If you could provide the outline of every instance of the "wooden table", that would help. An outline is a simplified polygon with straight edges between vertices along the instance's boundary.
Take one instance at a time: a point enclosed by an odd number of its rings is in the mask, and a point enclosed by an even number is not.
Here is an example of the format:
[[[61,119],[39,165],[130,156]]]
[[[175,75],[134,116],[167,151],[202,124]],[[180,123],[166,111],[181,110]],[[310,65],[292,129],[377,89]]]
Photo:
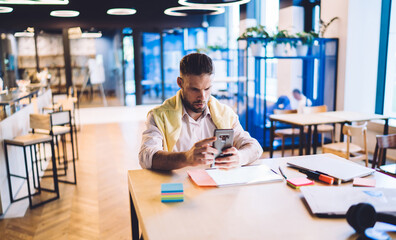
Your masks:
[[[271,126],[270,141],[270,157],[273,158],[273,146],[275,127],[275,122],[280,122],[292,125],[298,126],[300,129],[299,151],[299,155],[303,155],[303,145],[304,127],[308,126],[308,131],[306,145],[306,154],[309,155],[311,147],[311,126],[315,127],[314,128],[313,137],[313,153],[316,154],[316,151],[318,140],[317,126],[323,124],[330,124],[341,123],[341,130],[340,141],[344,141],[343,140],[342,128],[345,123],[349,123],[361,121],[380,120],[385,120],[384,130],[384,134],[388,134],[388,126],[389,117],[381,115],[375,114],[369,114],[356,112],[338,111],[334,111],[330,112],[315,113],[305,114],[284,114],[270,115]],[[383,158],[386,158],[385,153]]]
[[[128,172],[128,180],[130,196],[132,228],[132,239],[139,239],[139,226],[145,240],[154,239],[272,239],[356,239],[357,235],[343,218],[319,218],[311,214],[299,190],[294,190],[286,185],[285,181],[270,183],[219,188],[213,187],[198,187],[187,177],[186,168],[170,172],[160,172],[148,170],[132,170]],[[161,203],[161,183],[171,183],[178,182],[183,183],[184,189],[184,202],[174,203]],[[391,187],[396,188],[396,179],[377,172],[369,177],[377,179],[377,187]],[[287,158],[267,159],[261,161],[276,169],[280,165],[285,166],[288,160],[298,158],[304,158],[308,156],[299,156]],[[295,170],[284,167],[286,176],[302,174]],[[341,186],[347,186],[352,184],[346,183]],[[327,156],[338,157],[328,153]]]

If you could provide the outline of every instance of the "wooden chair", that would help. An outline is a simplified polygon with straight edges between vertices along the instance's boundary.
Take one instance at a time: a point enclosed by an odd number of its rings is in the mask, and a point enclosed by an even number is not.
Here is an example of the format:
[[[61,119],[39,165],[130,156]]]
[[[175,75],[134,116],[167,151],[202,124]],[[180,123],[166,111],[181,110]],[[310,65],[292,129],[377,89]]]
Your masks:
[[[292,155],[294,155],[294,138],[299,135],[300,132],[298,128],[295,128],[291,127],[293,128],[288,128],[275,130],[275,137],[281,138],[282,142],[281,148],[282,156],[283,158],[284,156],[284,150],[285,142],[285,138],[291,137],[292,139]],[[297,113],[297,110],[284,110],[274,109],[274,114],[290,114]]]
[[[317,130],[320,135],[321,133],[321,143],[323,146],[324,142],[324,133],[330,132],[331,136],[332,143],[334,143],[334,128],[332,125],[326,124],[320,124],[322,125],[318,125]],[[327,112],[327,106],[325,105],[320,105],[322,106],[304,107],[303,109],[303,113],[305,114],[314,113]]]
[[[381,167],[385,149],[396,149],[396,134],[392,134],[388,135],[377,135],[376,137],[377,141],[376,145],[373,159],[372,164],[372,168],[374,168],[378,169]],[[391,175],[396,177],[396,175],[391,174]]]
[[[367,121],[362,125],[355,126],[349,125],[344,125],[343,130],[343,134],[346,136],[347,140],[346,142],[332,143],[323,145],[322,150],[323,153],[332,153],[339,156],[353,161],[360,160],[365,160],[366,168],[368,165],[368,161],[367,138]],[[362,148],[358,145],[351,143],[351,137],[363,137],[363,141],[364,147]]]

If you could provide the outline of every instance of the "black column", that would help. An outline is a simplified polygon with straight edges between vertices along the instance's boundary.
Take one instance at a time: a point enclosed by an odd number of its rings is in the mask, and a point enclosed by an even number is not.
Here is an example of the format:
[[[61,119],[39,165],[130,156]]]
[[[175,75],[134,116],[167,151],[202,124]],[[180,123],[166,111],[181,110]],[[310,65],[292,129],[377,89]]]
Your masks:
[[[37,31],[39,30],[35,29],[34,36],[35,53],[36,67],[36,71],[39,72],[40,72],[39,56],[38,51],[37,36]]]
[[[68,93],[69,89],[73,84],[72,83],[72,74],[71,63],[70,44],[68,34],[68,29],[66,28],[65,27],[62,31],[63,36],[63,40],[64,58],[65,69],[66,85],[66,93]]]
[[[136,101],[136,105],[141,105],[142,103],[142,87],[141,83],[142,79],[142,51],[141,53],[142,45],[142,32],[140,31],[135,31],[134,29],[133,34],[134,54],[135,77],[135,89]]]

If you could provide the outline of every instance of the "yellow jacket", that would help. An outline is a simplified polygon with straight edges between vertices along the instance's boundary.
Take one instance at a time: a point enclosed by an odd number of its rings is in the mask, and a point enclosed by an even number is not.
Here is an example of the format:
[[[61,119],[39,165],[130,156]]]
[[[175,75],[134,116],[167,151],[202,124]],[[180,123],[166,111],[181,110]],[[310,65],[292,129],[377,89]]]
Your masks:
[[[163,142],[163,146],[165,151],[171,151],[176,143],[180,135],[181,131],[182,122],[183,106],[181,96],[181,91],[179,90],[175,96],[166,100],[161,106],[155,108],[150,111],[153,115],[154,120],[157,126],[161,132],[164,138]],[[220,103],[217,99],[212,96],[211,95],[209,100],[208,105],[212,120],[218,129],[228,129],[233,128],[233,125],[238,117],[232,109],[226,105]]]

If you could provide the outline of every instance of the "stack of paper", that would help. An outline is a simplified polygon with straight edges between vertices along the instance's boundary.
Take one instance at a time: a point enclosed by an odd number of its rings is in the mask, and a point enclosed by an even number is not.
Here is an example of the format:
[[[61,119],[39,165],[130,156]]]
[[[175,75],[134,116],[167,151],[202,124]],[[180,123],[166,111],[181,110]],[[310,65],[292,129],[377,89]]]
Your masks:
[[[268,166],[264,165],[257,165],[253,166],[248,166],[235,168],[226,170],[220,169],[197,169],[189,170],[188,173],[192,180],[199,186],[218,186],[218,187],[260,183],[276,181],[281,181],[284,179],[282,177],[272,171]]]
[[[161,202],[180,202],[184,201],[183,183],[165,183],[163,184],[161,184]]]

